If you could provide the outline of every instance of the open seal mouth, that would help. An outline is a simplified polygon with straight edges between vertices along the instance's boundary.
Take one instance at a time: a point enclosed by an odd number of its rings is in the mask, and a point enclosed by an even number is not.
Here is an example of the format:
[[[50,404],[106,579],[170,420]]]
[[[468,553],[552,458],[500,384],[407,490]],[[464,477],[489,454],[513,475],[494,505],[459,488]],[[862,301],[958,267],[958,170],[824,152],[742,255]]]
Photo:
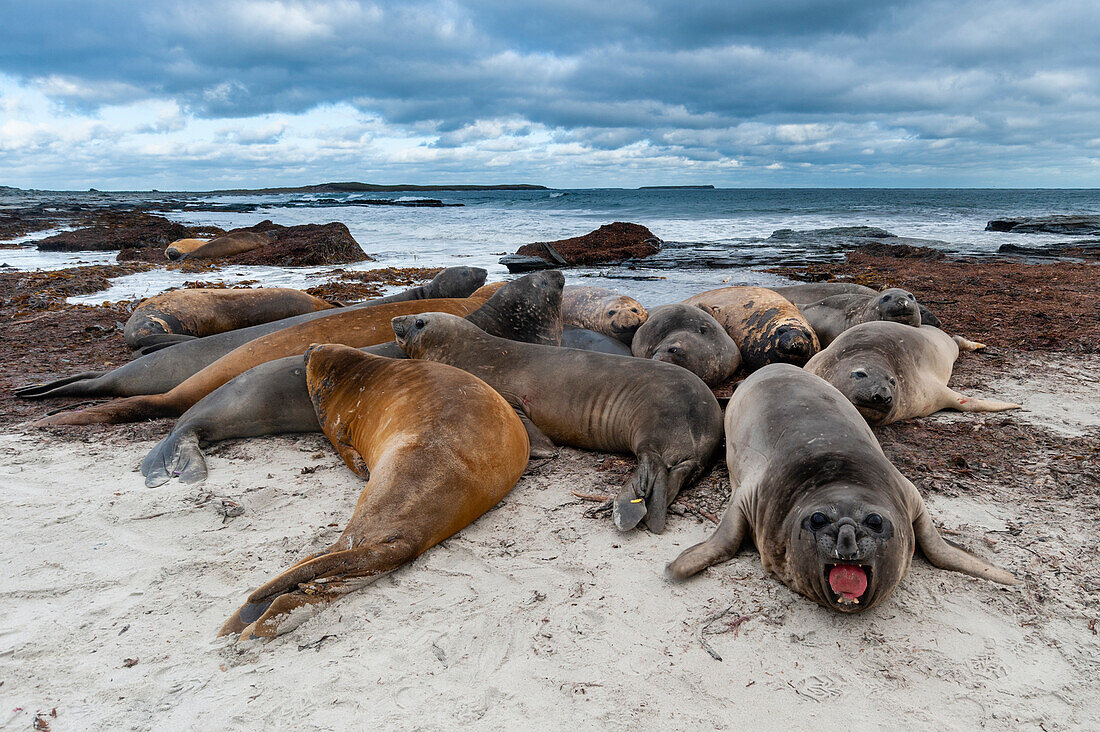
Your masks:
[[[853,609],[860,604],[860,599],[865,595],[870,584],[872,569],[870,565],[850,563],[826,564],[824,570],[826,582],[832,603],[843,609]]]

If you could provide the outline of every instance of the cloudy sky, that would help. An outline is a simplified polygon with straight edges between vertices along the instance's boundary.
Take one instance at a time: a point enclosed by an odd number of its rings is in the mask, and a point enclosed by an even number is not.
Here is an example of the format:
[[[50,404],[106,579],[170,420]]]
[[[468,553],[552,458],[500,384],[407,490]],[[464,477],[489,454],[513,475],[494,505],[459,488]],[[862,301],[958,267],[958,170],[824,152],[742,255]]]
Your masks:
[[[893,0],[542,1],[482,0],[158,2],[81,1],[10,4],[0,28],[0,186],[83,189],[256,187],[347,180],[387,183],[533,182],[562,188],[706,183],[722,186],[935,186],[1100,187],[1100,3],[1095,0],[963,0],[900,2]]]

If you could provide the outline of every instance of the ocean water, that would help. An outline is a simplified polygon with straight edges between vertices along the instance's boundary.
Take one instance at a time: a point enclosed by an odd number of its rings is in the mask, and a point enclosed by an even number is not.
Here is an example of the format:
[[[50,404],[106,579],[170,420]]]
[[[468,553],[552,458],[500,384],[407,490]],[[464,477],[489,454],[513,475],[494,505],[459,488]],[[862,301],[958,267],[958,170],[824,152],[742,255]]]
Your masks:
[[[213,224],[228,229],[270,219],[282,225],[342,221],[374,261],[344,267],[348,269],[369,269],[381,266],[430,266],[473,265],[488,268],[491,280],[509,276],[497,260],[525,243],[578,236],[614,220],[644,224],[666,243],[662,253],[630,267],[610,266],[569,269],[566,278],[571,283],[604,285],[627,291],[648,305],[679,300],[691,292],[728,284],[778,284],[782,279],[762,271],[765,266],[841,256],[831,249],[765,240],[777,229],[803,230],[862,225],[882,228],[896,235],[937,240],[946,252],[994,257],[1001,243],[1035,245],[1074,240],[1070,235],[987,233],[985,223],[994,218],[1064,214],[1100,214],[1100,190],[736,189],[583,190],[325,194],[309,195],[185,196],[198,207],[231,204],[261,204],[250,212],[164,210],[168,218],[191,224]],[[254,279],[268,285],[307,287],[320,281],[332,267],[282,268],[237,266],[199,275],[160,270],[117,278],[106,291],[71,299],[75,302],[95,303],[144,297],[193,279],[222,280],[228,284]],[[112,263],[115,253],[39,253],[33,247],[34,241],[54,232],[43,232],[19,239],[23,248],[0,250],[0,262],[19,269],[52,269],[80,264]],[[361,198],[436,199],[462,207],[416,208],[381,206],[334,206],[327,202]],[[117,194],[118,200],[155,202],[169,198],[162,194]],[[711,268],[703,260],[730,257],[738,266]],[[97,203],[112,199],[112,194],[96,194]],[[48,194],[77,199],[90,194]],[[7,194],[2,202],[16,202]]]

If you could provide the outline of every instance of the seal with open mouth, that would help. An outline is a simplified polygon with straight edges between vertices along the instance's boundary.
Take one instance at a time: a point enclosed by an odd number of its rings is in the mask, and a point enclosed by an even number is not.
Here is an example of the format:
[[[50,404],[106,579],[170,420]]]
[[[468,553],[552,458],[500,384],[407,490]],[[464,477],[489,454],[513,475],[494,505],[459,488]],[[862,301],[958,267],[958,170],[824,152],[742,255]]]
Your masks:
[[[945,541],[938,533],[916,488],[886,458],[868,425],[844,395],[818,376],[790,365],[776,364],[759,370],[739,385],[725,412],[727,462],[734,491],[719,528],[709,539],[686,550],[666,568],[670,579],[684,579],[709,566],[733,558],[747,536],[757,545],[763,566],[793,590],[829,608],[843,612],[863,611],[887,599],[907,572],[917,543],[933,565],[1005,584],[1018,583],[1012,575]]]

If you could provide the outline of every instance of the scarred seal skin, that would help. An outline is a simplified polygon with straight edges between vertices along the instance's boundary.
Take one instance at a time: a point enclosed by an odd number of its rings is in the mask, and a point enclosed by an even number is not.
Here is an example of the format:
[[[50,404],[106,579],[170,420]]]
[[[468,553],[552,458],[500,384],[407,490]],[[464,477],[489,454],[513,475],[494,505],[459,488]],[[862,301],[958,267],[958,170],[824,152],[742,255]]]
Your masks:
[[[880,293],[876,290],[859,284],[838,282],[822,282],[769,288],[801,307],[817,302],[826,298],[842,294],[857,294],[872,297]],[[936,315],[922,304],[918,302],[917,306],[921,316],[921,320],[919,324],[937,327],[942,327],[941,322]]]
[[[489,335],[463,319],[437,312],[393,318],[393,329],[399,345],[410,357],[438,361],[462,368],[483,379],[504,396],[520,414],[531,437],[532,455],[553,454],[555,443],[596,450],[635,454],[639,465],[613,504],[613,517],[619,530],[631,530],[644,518],[649,529],[658,534],[664,529],[667,508],[683,486],[692,484],[709,466],[721,441],[721,412],[713,393],[697,376],[681,368],[657,361],[572,349],[513,342]]]
[[[201,481],[207,477],[207,467],[199,443],[288,432],[311,432],[320,430],[306,387],[303,356],[290,356],[253,367],[203,398],[181,416],[171,432],[150,451],[142,462],[141,471],[150,487],[162,485],[175,476],[185,483]],[[466,317],[469,321],[490,334],[513,340],[557,346],[562,336],[561,299],[564,278],[559,271],[548,270],[531,274],[505,284],[483,305]],[[394,341],[364,349],[368,353],[396,358],[406,358]]]
[[[776,363],[759,370],[739,385],[727,407],[725,417],[727,463],[734,494],[718,528],[709,539],[686,550],[665,569],[670,579],[682,580],[735,555],[746,538],[756,544],[763,566],[793,590],[830,609],[851,614],[873,607],[887,599],[908,571],[916,543],[935,566],[1006,584],[1018,583],[1012,575],[947,542],[939,535],[916,488],[887,460],[865,420],[839,391],[816,375],[790,365]]]
[[[635,332],[647,318],[647,311],[639,302],[630,297],[606,288],[587,286],[566,286],[563,298],[563,320],[565,325],[589,330],[609,336],[629,345]]]
[[[751,372],[771,363],[790,363],[801,366],[820,349],[819,342],[810,324],[794,304],[771,290],[758,287],[725,287],[701,293],[684,300],[685,304],[702,307],[723,326],[739,348],[744,370]]]
[[[699,307],[682,304],[669,304],[651,310],[646,321],[635,334],[631,347],[634,356],[662,361],[682,367],[697,375],[709,386],[714,387],[730,378],[741,365],[741,356],[737,345],[720,324],[706,311]]]
[[[165,393],[129,397],[82,409],[50,415],[34,423],[39,426],[134,422],[145,419],[179,416],[202,398],[240,374],[258,365],[284,357],[303,354],[310,344],[318,342],[333,342],[358,348],[384,343],[391,338],[389,323],[393,317],[405,314],[432,311],[441,311],[463,316],[470,314],[484,303],[483,299],[472,297],[460,299],[442,299],[400,302],[359,309],[342,309],[327,317],[297,324],[250,341],[227,354]]]
[[[169,348],[145,355],[109,372],[84,372],[43,384],[25,387],[14,391],[19,398],[36,398],[82,396],[129,396],[167,392],[236,348],[255,339],[291,326],[329,316],[339,311],[325,310],[177,343]],[[483,286],[487,270],[474,267],[452,267],[439,272],[431,282],[397,294],[342,308],[343,312],[397,302],[444,298],[466,298]]]
[[[841,333],[854,326],[875,321],[886,321],[898,323],[916,328],[921,326],[921,313],[915,297],[907,291],[897,288],[887,288],[881,292],[870,295],[857,293],[833,295],[807,305],[798,305],[799,309],[812,326],[823,348],[833,342]]]
[[[861,324],[847,330],[806,364],[806,370],[823,378],[845,395],[871,425],[883,425],[906,419],[925,416],[944,409],[972,412],[991,412],[1019,408],[1016,404],[964,396],[948,387],[954,363],[962,350],[975,350],[985,346],[928,326],[913,327],[893,322],[880,321]]]
[[[124,337],[128,345],[135,350],[170,342],[177,342],[334,308],[333,304],[293,288],[223,289],[179,289],[144,300],[134,311],[124,326]]]
[[[323,430],[349,468],[367,481],[345,530],[330,547],[299,562],[252,593],[223,626],[218,635],[236,634],[242,639],[270,637],[286,632],[305,619],[307,607],[325,604],[404,565],[486,513],[512,489],[527,467],[529,448],[527,433],[512,407],[488,385],[465,371],[434,362],[387,359],[341,345],[314,345],[305,354],[308,391]]]

